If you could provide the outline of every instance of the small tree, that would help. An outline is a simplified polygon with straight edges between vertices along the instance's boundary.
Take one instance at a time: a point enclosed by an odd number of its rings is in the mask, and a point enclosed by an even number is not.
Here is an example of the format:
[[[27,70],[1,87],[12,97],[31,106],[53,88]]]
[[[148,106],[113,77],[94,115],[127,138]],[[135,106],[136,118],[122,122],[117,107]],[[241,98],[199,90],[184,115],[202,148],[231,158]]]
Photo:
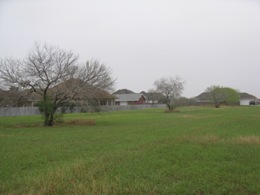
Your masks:
[[[164,78],[164,77],[160,79],[155,81],[154,84],[156,88],[156,91],[161,93],[166,96],[167,102],[167,106],[169,110],[171,110],[175,109],[177,105],[174,104],[174,99],[179,98],[184,88],[184,81],[179,77],[172,78],[174,77]]]
[[[237,90],[227,87],[213,86],[206,88],[206,92],[209,92],[215,107],[218,108],[219,108],[221,104],[225,103],[227,104],[231,104],[233,105],[238,103],[239,101],[239,94]]]
[[[82,101],[91,95],[91,92],[97,88],[107,90],[111,89],[116,81],[111,76],[111,70],[104,65],[99,63],[98,61],[88,61],[84,64],[78,64],[78,57],[70,51],[68,52],[56,47],[44,45],[42,46],[36,43],[35,43],[34,47],[23,61],[12,59],[5,59],[0,61],[0,82],[5,82],[6,85],[27,89],[32,93],[37,94],[41,99],[41,108],[44,114],[44,125],[51,126],[54,124],[54,115],[58,108],[63,106],[70,102]]]

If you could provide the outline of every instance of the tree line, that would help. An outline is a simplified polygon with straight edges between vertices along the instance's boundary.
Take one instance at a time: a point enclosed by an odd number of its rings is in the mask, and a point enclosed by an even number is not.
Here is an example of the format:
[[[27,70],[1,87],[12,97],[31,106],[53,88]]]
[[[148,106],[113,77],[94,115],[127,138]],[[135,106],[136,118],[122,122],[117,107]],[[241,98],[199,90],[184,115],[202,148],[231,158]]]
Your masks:
[[[33,94],[40,98],[39,106],[44,116],[44,125],[51,126],[54,124],[54,116],[58,108],[77,103],[77,104],[84,103],[91,95],[95,90],[99,90],[112,91],[116,80],[112,76],[111,68],[95,60],[83,62],[79,62],[79,57],[72,52],[63,50],[57,47],[35,43],[33,48],[23,60],[8,58],[0,60],[0,80],[1,84],[10,89],[10,94],[14,93],[11,98],[15,98],[21,102],[25,94]],[[186,82],[177,76],[175,77],[164,77],[159,79],[154,82],[154,89],[149,90],[150,94],[160,93],[164,95],[167,108],[171,111],[184,102],[192,102],[181,96]],[[234,89],[226,87],[212,86],[206,90],[211,96],[212,101],[217,109],[221,104],[226,103],[232,104],[239,101],[239,97],[238,92]],[[21,91],[24,93],[17,93]]]

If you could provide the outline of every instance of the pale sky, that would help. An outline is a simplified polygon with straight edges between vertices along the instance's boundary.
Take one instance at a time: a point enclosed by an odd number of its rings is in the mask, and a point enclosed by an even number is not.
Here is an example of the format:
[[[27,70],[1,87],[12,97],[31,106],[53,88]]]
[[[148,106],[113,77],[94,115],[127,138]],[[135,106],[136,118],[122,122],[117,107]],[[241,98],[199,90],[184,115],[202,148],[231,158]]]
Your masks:
[[[235,88],[242,92],[247,92],[260,98],[260,0],[254,0],[0,0],[0,58],[10,57],[23,59],[32,48],[35,41],[59,47],[66,50],[71,50],[80,56],[80,61],[83,62],[87,60],[96,59],[112,68],[113,74],[117,79],[116,89],[126,88],[135,92],[146,91],[154,87],[154,81],[163,77],[178,76],[186,81],[183,96],[194,97],[205,91],[206,88],[212,85],[217,85]]]

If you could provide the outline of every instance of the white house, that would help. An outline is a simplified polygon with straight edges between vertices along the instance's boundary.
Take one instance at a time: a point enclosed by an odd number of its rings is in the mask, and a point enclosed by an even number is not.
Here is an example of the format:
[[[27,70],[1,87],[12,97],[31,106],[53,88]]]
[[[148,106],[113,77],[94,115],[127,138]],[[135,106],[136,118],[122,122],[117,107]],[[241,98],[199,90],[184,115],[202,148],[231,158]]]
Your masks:
[[[255,101],[258,99],[256,97],[250,94],[246,93],[240,93],[240,105],[250,105],[250,101]]]

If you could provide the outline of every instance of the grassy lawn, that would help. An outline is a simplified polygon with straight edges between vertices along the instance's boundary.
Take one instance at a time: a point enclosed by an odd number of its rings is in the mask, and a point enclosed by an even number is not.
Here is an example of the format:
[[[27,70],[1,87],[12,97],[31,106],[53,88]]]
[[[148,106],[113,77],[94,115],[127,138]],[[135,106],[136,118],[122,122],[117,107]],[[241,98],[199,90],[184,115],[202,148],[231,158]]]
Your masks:
[[[150,109],[139,111],[130,111],[88,114],[71,114],[63,116],[66,123],[58,124],[52,128],[42,126],[42,116],[18,117],[8,117],[0,118],[0,194],[260,194],[260,107],[225,107],[218,109],[203,107],[180,108],[180,113],[165,113],[160,109]]]

